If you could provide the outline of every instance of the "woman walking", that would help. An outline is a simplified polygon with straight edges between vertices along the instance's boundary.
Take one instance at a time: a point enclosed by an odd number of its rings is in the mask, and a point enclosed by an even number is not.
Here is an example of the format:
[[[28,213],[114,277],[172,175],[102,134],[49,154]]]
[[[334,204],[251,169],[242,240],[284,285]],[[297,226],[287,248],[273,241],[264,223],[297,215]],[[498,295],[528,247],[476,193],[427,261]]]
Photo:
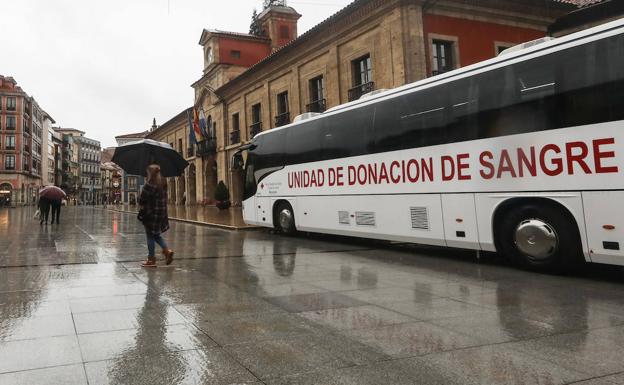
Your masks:
[[[167,245],[165,241],[162,237],[162,233],[166,232],[169,228],[167,208],[167,187],[166,180],[161,176],[160,165],[153,164],[147,167],[147,181],[142,190],[139,199],[140,208],[138,217],[145,227],[148,249],[148,259],[141,264],[145,267],[156,267],[155,248],[156,242],[162,248],[162,252],[165,258],[165,263],[168,265],[172,264],[174,252]]]

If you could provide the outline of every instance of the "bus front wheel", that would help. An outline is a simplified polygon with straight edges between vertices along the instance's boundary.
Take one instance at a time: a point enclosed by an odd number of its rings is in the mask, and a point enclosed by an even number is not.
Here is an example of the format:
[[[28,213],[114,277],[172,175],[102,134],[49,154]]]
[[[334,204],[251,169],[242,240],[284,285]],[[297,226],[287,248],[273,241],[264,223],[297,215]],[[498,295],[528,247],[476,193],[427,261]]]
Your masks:
[[[286,202],[281,202],[276,206],[275,217],[276,221],[275,221],[277,229],[282,233],[290,235],[295,233],[296,231],[295,219],[294,212],[290,204]]]
[[[513,208],[505,214],[501,222],[500,235],[501,235],[500,244],[504,255],[517,265],[526,269],[545,272],[559,272],[567,270],[581,260],[581,247],[580,236],[572,218],[564,214],[562,210],[547,204],[535,203],[530,203]]]

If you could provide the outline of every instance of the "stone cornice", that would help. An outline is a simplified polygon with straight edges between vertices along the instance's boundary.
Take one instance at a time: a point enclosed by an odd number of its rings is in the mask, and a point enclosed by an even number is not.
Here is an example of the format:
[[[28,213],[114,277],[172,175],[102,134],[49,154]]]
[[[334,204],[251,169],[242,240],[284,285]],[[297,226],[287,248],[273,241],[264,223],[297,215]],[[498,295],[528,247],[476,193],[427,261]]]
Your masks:
[[[225,96],[230,95],[247,86],[249,82],[258,82],[257,73],[268,68],[275,67],[278,62],[278,68],[285,68],[284,62],[291,62],[306,55],[309,50],[322,45],[323,40],[334,39],[338,35],[357,24],[362,24],[363,20],[373,18],[388,9],[396,6],[402,0],[357,0],[352,3],[288,44],[281,49],[270,55],[234,79],[217,89],[218,94]]]

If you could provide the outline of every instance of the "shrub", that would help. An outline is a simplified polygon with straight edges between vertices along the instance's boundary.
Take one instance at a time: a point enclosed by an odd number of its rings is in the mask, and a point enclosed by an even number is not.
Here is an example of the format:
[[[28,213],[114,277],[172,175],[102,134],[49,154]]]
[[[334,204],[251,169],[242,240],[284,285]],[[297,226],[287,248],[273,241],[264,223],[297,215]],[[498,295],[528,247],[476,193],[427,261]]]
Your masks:
[[[222,201],[220,202],[229,201],[230,197],[229,191],[227,187],[224,183],[223,181],[220,181],[217,186],[215,190],[214,197],[216,201]]]

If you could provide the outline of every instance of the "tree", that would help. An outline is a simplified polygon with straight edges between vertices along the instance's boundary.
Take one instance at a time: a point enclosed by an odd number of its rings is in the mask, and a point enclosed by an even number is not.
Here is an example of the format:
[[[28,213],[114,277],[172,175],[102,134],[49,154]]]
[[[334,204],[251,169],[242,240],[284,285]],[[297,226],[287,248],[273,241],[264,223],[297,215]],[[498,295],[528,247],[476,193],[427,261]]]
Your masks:
[[[261,30],[261,26],[258,18],[258,14],[255,8],[253,11],[249,34],[252,35],[256,36],[260,36],[262,32]]]

